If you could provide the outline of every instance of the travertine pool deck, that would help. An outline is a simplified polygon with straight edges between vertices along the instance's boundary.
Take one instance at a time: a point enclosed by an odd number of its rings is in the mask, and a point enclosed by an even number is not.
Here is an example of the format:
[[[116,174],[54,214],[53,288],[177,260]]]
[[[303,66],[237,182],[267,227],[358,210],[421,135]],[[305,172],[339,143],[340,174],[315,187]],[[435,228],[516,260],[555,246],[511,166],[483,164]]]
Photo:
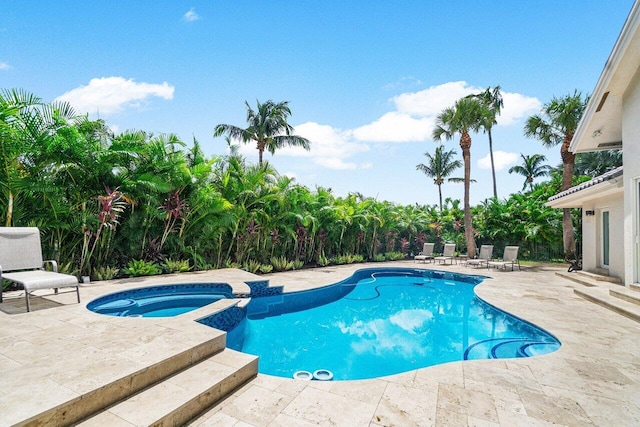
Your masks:
[[[161,283],[224,282],[231,284],[236,292],[249,291],[243,281],[269,279],[272,285],[283,285],[288,292],[339,282],[361,267],[390,266],[426,268],[490,276],[475,290],[480,297],[504,310],[530,321],[554,334],[564,344],[556,353],[530,358],[455,362],[373,380],[322,382],[304,382],[260,374],[229,397],[192,422],[193,426],[449,426],[592,426],[640,426],[640,324],[576,296],[572,290],[580,285],[555,276],[561,269],[548,266],[512,272],[418,263],[401,262],[337,266],[258,276],[232,269],[98,283],[81,288],[82,304],[74,304],[74,294],[54,297],[60,304],[40,300],[31,313],[6,314],[24,307],[22,300],[5,301],[0,307],[0,425],[14,425],[61,401],[68,400],[113,378],[173,352],[216,338],[220,332],[192,321],[216,310],[210,306],[171,319],[118,318],[90,313],[84,306],[95,297],[118,290]]]

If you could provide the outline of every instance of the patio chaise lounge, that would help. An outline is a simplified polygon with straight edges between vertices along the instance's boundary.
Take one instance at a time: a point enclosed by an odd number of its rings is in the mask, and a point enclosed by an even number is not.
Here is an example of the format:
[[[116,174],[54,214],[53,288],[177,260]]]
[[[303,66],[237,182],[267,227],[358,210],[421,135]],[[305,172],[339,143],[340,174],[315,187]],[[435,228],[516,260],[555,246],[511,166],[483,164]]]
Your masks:
[[[424,243],[423,246],[423,250],[419,254],[414,256],[414,262],[419,260],[425,262],[428,260],[431,262],[434,258],[433,253],[434,247],[434,243]]]
[[[465,265],[470,266],[481,267],[486,265],[488,269],[488,264],[490,261],[492,256],[494,245],[482,245],[479,254],[477,258],[470,259],[466,261]]]
[[[446,265],[447,260],[450,260],[452,265],[455,258],[455,252],[456,244],[445,244],[443,254],[442,256],[435,257],[434,261],[435,260],[439,261],[440,265],[444,262]]]
[[[504,252],[502,260],[495,261],[491,261],[488,263],[488,267],[502,268],[505,269],[510,265],[513,272],[514,266],[518,266],[519,271],[520,269],[520,265],[518,260],[518,256],[519,246],[506,246]]]
[[[54,289],[57,295],[59,288],[72,287],[76,289],[59,293],[76,292],[78,303],[80,302],[79,285],[77,277],[70,275],[58,273],[56,261],[51,260],[43,261],[39,229],[35,227],[0,227],[0,282],[4,279],[22,285],[25,291],[26,309],[30,312],[30,294],[34,291],[44,289]],[[51,265],[52,271],[48,271],[44,268],[46,264]],[[0,288],[0,304],[2,301],[2,293]]]

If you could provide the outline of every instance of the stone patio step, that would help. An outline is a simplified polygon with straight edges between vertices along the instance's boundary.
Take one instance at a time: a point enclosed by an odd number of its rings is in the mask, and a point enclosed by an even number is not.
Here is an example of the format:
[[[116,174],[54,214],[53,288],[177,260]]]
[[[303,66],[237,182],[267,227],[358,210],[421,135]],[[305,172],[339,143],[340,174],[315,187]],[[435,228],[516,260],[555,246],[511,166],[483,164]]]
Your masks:
[[[622,280],[620,278],[613,276],[609,276],[607,270],[599,269],[600,273],[593,273],[585,271],[577,271],[576,274],[596,281],[601,281],[618,284],[622,284]],[[605,272],[607,274],[599,274]]]
[[[640,285],[635,283],[631,283],[628,288],[633,291],[638,292],[640,292]]]
[[[556,272],[555,275],[574,282],[582,285],[588,287],[594,287],[598,286],[595,280],[593,280],[585,276],[577,275],[576,272],[571,273],[567,272]]]
[[[630,302],[628,302],[610,294],[610,290],[608,288],[604,288],[592,287],[594,288],[582,289],[574,289],[575,294],[583,298],[637,322],[640,322],[640,306]]]
[[[170,426],[183,425],[197,416],[230,394],[257,374],[258,357],[226,349],[221,352],[206,359],[136,394],[130,396],[124,400],[85,420],[77,425],[86,427],[99,426]]]
[[[127,373],[105,384],[96,382],[95,387],[73,399],[64,402],[24,420],[16,425],[72,425],[102,410],[106,407],[122,400],[164,379],[224,350],[226,342],[226,333],[217,332],[208,340],[185,350],[174,353],[159,361],[151,363],[143,369]]]
[[[620,287],[620,289],[610,289],[609,292],[611,296],[618,298],[637,305],[640,305],[640,293],[629,289],[628,288]]]

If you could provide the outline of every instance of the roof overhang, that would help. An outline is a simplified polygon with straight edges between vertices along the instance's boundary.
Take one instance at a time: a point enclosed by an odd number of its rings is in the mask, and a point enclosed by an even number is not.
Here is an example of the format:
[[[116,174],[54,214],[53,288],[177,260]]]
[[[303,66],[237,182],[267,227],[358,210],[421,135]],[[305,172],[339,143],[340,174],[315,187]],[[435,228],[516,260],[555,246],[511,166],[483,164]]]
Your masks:
[[[548,202],[544,205],[554,208],[581,208],[585,204],[597,199],[611,196],[618,193],[623,194],[623,167],[619,167],[613,170],[560,193],[548,199]]]
[[[640,1],[636,0],[602,72],[569,147],[573,153],[622,148],[622,104],[624,95],[640,66]]]

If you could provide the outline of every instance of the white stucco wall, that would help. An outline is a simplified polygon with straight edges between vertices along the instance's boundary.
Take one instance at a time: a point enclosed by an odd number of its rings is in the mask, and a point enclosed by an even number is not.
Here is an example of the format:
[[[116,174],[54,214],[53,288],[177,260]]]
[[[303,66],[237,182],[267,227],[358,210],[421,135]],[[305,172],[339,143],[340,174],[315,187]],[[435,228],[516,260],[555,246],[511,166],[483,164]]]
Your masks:
[[[624,249],[625,271],[624,281],[626,285],[640,282],[638,259],[640,251],[637,241],[639,233],[638,226],[638,207],[639,203],[637,186],[640,179],[640,71],[637,71],[623,98],[622,128],[623,144],[624,186],[624,205],[625,209],[624,222],[625,233],[624,234]]]
[[[624,247],[623,243],[624,237],[624,221],[623,192],[617,194],[585,201],[583,205],[582,241],[583,255],[583,270],[592,272],[597,268],[602,267],[602,211],[609,210],[609,224],[610,238],[609,275],[621,278],[625,276]],[[595,216],[586,216],[586,210],[595,210]]]

